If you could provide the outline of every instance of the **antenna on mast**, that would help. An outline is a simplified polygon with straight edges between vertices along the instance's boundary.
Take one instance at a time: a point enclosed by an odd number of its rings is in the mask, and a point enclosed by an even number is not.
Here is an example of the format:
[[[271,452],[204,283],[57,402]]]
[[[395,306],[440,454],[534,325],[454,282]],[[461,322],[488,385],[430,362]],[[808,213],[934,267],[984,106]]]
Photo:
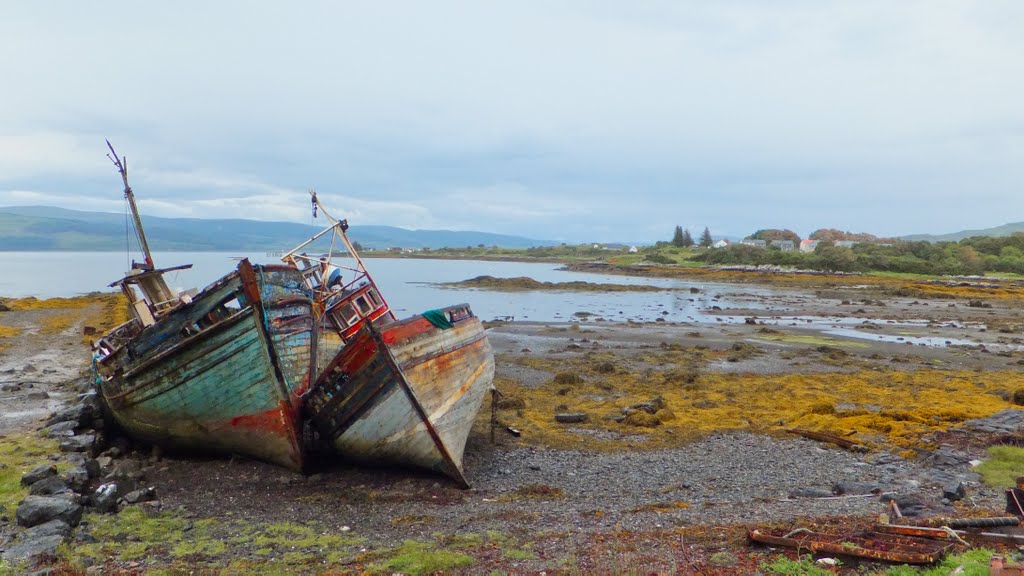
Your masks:
[[[140,215],[136,203],[134,194],[128,182],[127,171],[127,161],[126,157],[119,157],[116,153],[109,140],[105,141],[111,153],[106,155],[115,165],[122,178],[124,185],[124,195],[130,207],[133,217],[136,235],[145,258],[145,265],[139,267],[149,270],[153,269],[154,265],[149,247],[143,229]]]

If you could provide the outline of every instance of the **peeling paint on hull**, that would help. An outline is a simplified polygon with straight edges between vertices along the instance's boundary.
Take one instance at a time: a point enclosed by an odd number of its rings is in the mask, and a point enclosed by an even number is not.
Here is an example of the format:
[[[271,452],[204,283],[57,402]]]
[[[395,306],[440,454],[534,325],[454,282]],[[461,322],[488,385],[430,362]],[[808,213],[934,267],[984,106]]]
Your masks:
[[[251,267],[246,261],[238,269],[210,286],[192,300],[141,332],[98,367],[109,375],[99,386],[111,414],[130,435],[173,448],[207,453],[238,454],[300,470],[303,462],[299,400],[309,385],[309,360],[314,337],[311,302],[299,273],[286,266]],[[227,316],[208,326],[200,323],[213,315]],[[238,308],[223,306],[237,301]]]
[[[494,372],[493,353],[479,318],[471,316],[455,321],[450,329],[438,328],[420,315],[381,327],[376,337],[368,326],[358,332],[330,365],[333,369],[322,376],[307,398],[307,409],[321,436],[343,457],[362,462],[419,467],[447,475],[466,485],[462,470],[462,459],[466,441],[485,394],[491,388]]]

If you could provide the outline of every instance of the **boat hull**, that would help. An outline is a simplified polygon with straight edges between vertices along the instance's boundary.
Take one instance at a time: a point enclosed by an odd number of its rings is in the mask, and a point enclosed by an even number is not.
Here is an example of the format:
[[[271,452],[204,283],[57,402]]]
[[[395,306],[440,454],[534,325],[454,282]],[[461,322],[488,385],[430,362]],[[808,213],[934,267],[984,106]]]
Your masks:
[[[191,301],[140,333],[99,367],[109,375],[99,385],[112,417],[132,436],[171,448],[204,453],[239,454],[298,470],[303,466],[303,448],[301,440],[300,399],[310,382],[309,358],[314,340],[311,300],[304,291],[301,278],[288,267],[250,267],[246,261],[237,270],[210,286]],[[224,305],[237,302],[238,308]]]
[[[445,474],[466,486],[461,460],[468,436],[485,394],[491,388],[494,372],[493,352],[480,321],[463,306],[444,309],[445,315],[460,310],[468,312],[442,329],[423,316],[417,316],[381,327],[364,326],[330,364],[307,398],[307,410],[322,439],[345,458],[368,463],[418,467]]]

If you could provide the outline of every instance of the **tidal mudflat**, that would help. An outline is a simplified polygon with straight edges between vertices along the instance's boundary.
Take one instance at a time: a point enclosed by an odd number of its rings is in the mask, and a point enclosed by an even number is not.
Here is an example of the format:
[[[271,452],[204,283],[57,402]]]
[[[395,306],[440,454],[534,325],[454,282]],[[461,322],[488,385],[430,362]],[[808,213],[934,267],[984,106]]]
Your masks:
[[[89,386],[88,326],[101,328],[116,307],[107,300],[6,301],[0,316],[0,475],[0,547],[8,551],[26,538],[13,512],[30,487],[19,484],[23,473],[49,462],[65,475],[82,458],[98,457],[102,466],[90,485],[125,476],[154,493],[112,515],[87,507],[82,523],[52,554],[65,573],[470,573],[671,573],[748,574],[773,561],[779,552],[748,546],[744,533],[751,525],[848,527],[868,523],[895,497],[907,514],[978,515],[1001,513],[1005,485],[986,483],[972,461],[990,458],[990,447],[1024,439],[1023,308],[1012,286],[980,282],[934,284],[846,277],[712,279],[732,286],[727,294],[700,301],[702,276],[693,276],[693,289],[680,292],[699,312],[682,321],[638,321],[606,313],[566,309],[564,322],[493,322],[488,331],[498,361],[492,438],[492,406],[485,402],[466,450],[466,473],[473,489],[461,490],[442,477],[324,462],[305,475],[250,461],[159,452],[103,428],[94,432],[97,443],[83,452],[59,452],[60,435],[38,430]],[[855,451],[798,436],[792,429],[826,432],[858,444]],[[758,290],[759,282],[772,286],[770,295]]]

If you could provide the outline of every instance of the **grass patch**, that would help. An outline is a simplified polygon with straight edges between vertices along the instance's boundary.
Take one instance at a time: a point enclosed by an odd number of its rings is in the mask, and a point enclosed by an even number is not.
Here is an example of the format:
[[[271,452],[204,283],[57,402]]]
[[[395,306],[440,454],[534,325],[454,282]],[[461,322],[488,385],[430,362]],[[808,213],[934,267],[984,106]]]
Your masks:
[[[870,345],[866,343],[820,336],[788,334],[779,334],[781,335],[763,336],[754,336],[755,339],[777,342],[800,344],[814,346],[831,346],[855,348],[866,348]]]
[[[770,561],[761,565],[761,569],[767,574],[771,574],[783,576],[832,576],[834,572],[817,565],[811,555],[800,556],[798,559],[791,559],[785,556],[779,555]]]
[[[20,328],[2,325],[0,325],[0,338],[11,338],[16,336],[20,334],[21,330]]]
[[[989,458],[977,466],[975,470],[981,475],[984,482],[989,485],[995,487],[1007,488],[1016,486],[1016,478],[1024,474],[1024,448],[1009,446],[993,446],[988,449]]]
[[[947,576],[954,573],[960,576],[989,576],[989,562],[993,554],[992,550],[982,549],[976,549],[959,554],[947,556],[937,564],[931,567],[921,568],[914,568],[906,565],[892,567],[887,570],[871,573],[876,576]],[[962,571],[957,570],[962,567]]]
[[[5,509],[12,518],[17,505],[28,493],[28,487],[21,487],[20,480],[24,473],[39,465],[50,462],[47,457],[51,454],[58,451],[58,444],[57,440],[42,438],[32,434],[13,435],[0,438],[0,509]],[[68,464],[58,464],[58,470],[62,471],[68,468]]]
[[[105,564],[113,571],[116,565],[146,558],[147,573],[190,573],[186,568],[203,567],[219,574],[265,574],[308,573],[312,570],[331,570],[351,561],[354,555],[353,547],[365,539],[347,534],[331,534],[319,527],[285,522],[279,523],[225,522],[212,519],[192,520],[170,512],[150,513],[140,507],[130,507],[115,515],[87,514],[88,531],[97,542],[86,544],[64,544],[59,554],[70,566],[80,566],[80,558],[87,557]],[[249,557],[237,563],[231,558]]]
[[[401,546],[378,554],[385,554],[389,558],[368,566],[369,573],[403,573],[411,576],[437,573],[470,566],[474,562],[471,557],[461,553],[441,549],[432,544],[418,541],[406,540]]]

